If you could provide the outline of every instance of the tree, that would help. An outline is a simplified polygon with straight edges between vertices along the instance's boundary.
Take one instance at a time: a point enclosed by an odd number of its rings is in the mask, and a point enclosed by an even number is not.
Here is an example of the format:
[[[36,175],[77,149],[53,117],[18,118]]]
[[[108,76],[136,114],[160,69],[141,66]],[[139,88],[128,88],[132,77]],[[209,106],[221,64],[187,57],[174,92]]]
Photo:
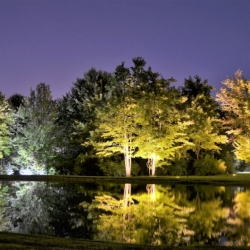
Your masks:
[[[225,169],[223,162],[218,162],[215,158],[215,154],[219,155],[221,149],[221,145],[225,144],[227,140],[227,137],[221,133],[221,122],[219,118],[218,106],[211,96],[211,90],[214,88],[208,84],[207,80],[202,81],[200,77],[196,75],[194,78],[185,79],[184,85],[179,88],[181,95],[187,97],[187,102],[181,107],[189,116],[189,120],[193,122],[188,128],[186,132],[190,142],[182,151],[182,155],[189,159],[187,165],[192,166],[196,164],[200,165],[200,161],[211,159],[211,161],[215,161],[218,166],[217,170],[207,169],[206,174],[214,174],[219,173]],[[195,171],[200,174],[205,172],[200,170],[199,168],[195,168],[191,169],[186,169],[186,175],[189,171],[192,175]]]
[[[179,89],[182,95],[187,97],[188,98],[186,103],[185,104],[189,106],[191,106],[193,101],[196,100],[206,113],[210,115],[214,115],[218,110],[218,106],[214,99],[213,99],[211,95],[211,91],[215,88],[212,87],[214,86],[208,85],[208,80],[206,80],[202,81],[200,77],[196,75],[195,74],[194,79],[190,76],[189,78],[184,80],[184,84]],[[196,98],[199,97],[198,99]]]
[[[18,169],[25,169],[27,168],[34,173],[47,170],[53,167],[53,153],[54,151],[53,144],[56,139],[56,134],[54,128],[54,124],[56,116],[56,107],[52,97],[49,85],[43,83],[37,84],[36,90],[30,90],[30,95],[23,100],[22,105],[20,105],[16,114],[16,123],[13,131],[14,135],[12,139],[13,149],[16,153],[13,158],[11,164]]]
[[[92,146],[83,144],[89,136],[91,131],[95,130],[97,126],[96,119],[96,108],[101,107],[106,101],[108,93],[110,77],[109,73],[102,71],[98,71],[93,68],[86,72],[83,78],[77,79],[70,91],[62,98],[58,100],[58,116],[56,123],[60,128],[60,134],[57,138],[61,138],[58,145],[57,162],[59,163],[58,170],[61,173],[74,174],[102,174],[102,169],[101,171],[98,165],[99,163]]]
[[[220,147],[217,145],[226,143],[227,137],[219,134],[219,130],[220,120],[215,117],[216,116],[211,117],[206,113],[204,112],[203,108],[199,105],[197,101],[200,101],[199,97],[192,103],[192,107],[188,110],[193,123],[189,128],[189,137],[191,142],[192,140],[193,145],[189,144],[188,149],[193,150],[198,160],[202,149],[206,151],[211,150],[220,151]]]
[[[131,163],[132,155],[135,150],[134,139],[136,132],[137,125],[135,122],[135,118],[138,114],[137,106],[135,105],[135,101],[132,95],[132,85],[134,82],[129,78],[129,73],[123,64],[118,66],[115,73],[115,78],[113,78],[113,89],[111,90],[110,97],[104,105],[96,109],[97,120],[96,121],[97,128],[92,133],[89,141],[97,150],[97,155],[103,156],[105,157],[120,153],[124,155],[124,159],[126,176],[131,176]]]
[[[24,98],[25,97],[21,95],[16,93],[17,94],[13,94],[10,98],[9,96],[8,101],[11,107],[12,107],[16,112],[21,105],[22,105]]]
[[[100,123],[98,127],[92,135],[92,137],[99,138],[101,139],[97,141],[90,141],[92,145],[96,147],[97,151],[97,155],[104,156],[104,157],[111,156],[114,154],[120,153],[124,154],[124,160],[125,164],[126,176],[131,176],[131,163],[132,155],[135,149],[134,140],[134,136],[136,131],[136,127],[134,125],[132,116],[137,114],[131,110],[134,109],[130,106],[122,105],[119,101],[113,100],[109,102],[107,107],[97,114]],[[104,110],[108,110],[105,112]]]
[[[13,116],[12,111],[4,95],[0,92],[0,159],[3,158],[4,154],[9,154],[10,150],[10,145],[8,144],[10,137],[10,125],[12,124],[13,120]]]
[[[242,73],[239,69],[232,78],[227,79],[222,83],[227,87],[221,89],[219,93],[218,92],[216,96],[216,100],[220,103],[221,108],[225,113],[225,117],[222,121],[225,129],[229,135],[229,139],[233,144],[236,157],[241,160],[245,160],[246,162],[250,162],[250,145],[250,106],[250,80],[246,80],[242,75]]]
[[[214,157],[215,153],[219,154],[221,149],[220,145],[226,144],[227,140],[227,136],[220,134],[220,130],[221,124],[220,120],[215,116],[210,116],[205,112],[201,106],[195,102],[194,101],[192,106],[188,111],[193,122],[193,123],[189,128],[188,135],[189,139],[192,144],[189,144],[185,149],[190,150],[195,153],[195,159],[194,163],[200,165],[200,161],[202,161],[209,158],[214,159],[214,163],[218,161]],[[223,173],[226,169],[221,161],[222,166],[218,163],[217,172],[213,170],[206,167],[206,171],[206,175],[210,174],[214,174]],[[200,174],[205,173],[204,171],[200,171],[196,168],[196,172]]]
[[[186,143],[188,143],[185,131],[187,127],[191,124],[188,120],[186,115],[178,109],[178,106],[185,102],[185,98],[183,98],[173,89],[161,84],[162,83],[161,79],[157,79],[155,85],[155,90],[146,92],[143,97],[142,95],[138,102],[141,109],[141,119],[140,117],[141,126],[138,131],[138,135],[136,139],[138,147],[138,150],[135,155],[148,159],[148,166],[150,170],[150,174],[155,175],[155,171],[158,164],[161,162],[165,164],[174,158],[177,150],[183,148]]]
[[[165,159],[170,157],[178,147],[182,147],[183,139],[181,139],[183,129],[188,123],[181,123],[180,119],[180,115],[177,109],[177,105],[185,100],[173,94],[177,92],[169,87],[170,83],[175,79],[165,79],[157,73],[152,72],[151,67],[147,70],[143,69],[146,64],[144,59],[139,57],[133,59],[134,67],[126,68],[123,63],[116,68],[113,87],[106,104],[100,109],[98,109],[97,116],[98,127],[92,134],[88,142],[97,147],[97,154],[103,156],[109,156],[118,153],[124,154],[126,176],[130,176],[132,157],[141,157],[150,159],[152,164],[151,168],[153,176],[155,173],[156,161],[154,160],[158,157]]]
[[[111,79],[111,86],[108,98],[105,104],[98,108],[96,108],[97,120],[96,119],[97,128],[91,132],[88,142],[84,144],[93,145],[97,151],[97,155],[107,157],[116,154],[124,154],[125,172],[127,177],[131,175],[131,167],[132,157],[136,147],[134,143],[134,139],[136,135],[138,125],[135,120],[139,115],[138,108],[135,97],[133,94],[133,90],[136,85],[139,78],[138,74],[141,74],[142,67],[145,65],[145,61],[139,57],[138,59],[134,59],[135,69],[134,69],[138,76],[133,76],[129,69],[125,67],[123,63],[116,68],[116,70]]]

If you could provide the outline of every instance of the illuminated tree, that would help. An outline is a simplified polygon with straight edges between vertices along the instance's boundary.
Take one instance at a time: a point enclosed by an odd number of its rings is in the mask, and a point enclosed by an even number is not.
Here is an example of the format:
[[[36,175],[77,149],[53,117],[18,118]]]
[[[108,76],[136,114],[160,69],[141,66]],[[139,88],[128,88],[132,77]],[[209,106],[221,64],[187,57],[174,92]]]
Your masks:
[[[225,113],[225,117],[223,121],[224,126],[235,148],[234,152],[237,158],[241,160],[245,160],[246,162],[250,162],[250,145],[250,107],[250,80],[244,79],[240,70],[235,73],[235,76],[229,79],[226,79],[223,83],[226,87],[221,89],[220,92],[216,95],[216,99],[220,104],[221,108]]]
[[[10,125],[12,124],[13,120],[13,116],[12,111],[4,95],[0,92],[0,159],[3,158],[3,154],[9,154],[10,150],[10,145],[8,144],[10,137]]]
[[[136,83],[137,78],[132,78],[130,71],[122,64],[117,67],[113,77],[111,80],[112,84],[107,101],[104,105],[99,108],[96,107],[96,117],[97,115],[96,124],[97,128],[93,131],[91,131],[89,139],[84,145],[93,145],[97,151],[97,155],[105,157],[114,155],[115,154],[124,154],[125,172],[127,177],[131,175],[131,168],[132,156],[136,147],[134,141],[138,124],[136,122],[136,117],[139,115],[138,110],[133,93],[133,89]],[[136,66],[140,67],[140,63]]]
[[[148,164],[150,175],[155,175],[155,171],[159,163],[166,164],[175,157],[176,151],[184,147],[188,142],[185,132],[187,128],[192,123],[188,121],[188,116],[183,112],[178,109],[178,106],[185,102],[185,98],[180,97],[174,89],[171,89],[166,85],[167,81],[163,86],[161,79],[155,82],[154,90],[148,90],[138,101],[140,108],[141,106],[140,112],[142,117],[140,117],[141,126],[138,131],[138,135],[136,139],[136,142],[138,146],[138,150],[135,155],[137,156],[148,159]]]
[[[135,149],[134,141],[134,137],[136,130],[135,126],[133,122],[133,116],[136,116],[136,113],[131,105],[126,103],[126,101],[120,102],[120,99],[114,99],[107,103],[107,106],[96,114],[99,122],[98,127],[92,135],[92,139],[94,136],[98,141],[91,141],[90,143],[96,147],[97,151],[97,155],[104,156],[104,157],[119,153],[124,154],[124,160],[125,164],[126,176],[131,176],[131,163],[132,155]]]
[[[133,59],[134,66],[130,69],[125,67],[124,63],[118,66],[114,74],[114,82],[110,97],[107,102],[101,109],[97,109],[97,129],[93,132],[89,142],[97,148],[97,154],[103,156],[107,156],[118,153],[124,154],[126,176],[130,176],[132,157],[140,157],[150,159],[149,167],[153,176],[155,172],[157,158],[163,160],[171,158],[174,153],[178,148],[183,147],[184,139],[184,135],[183,131],[189,123],[182,122],[181,118],[184,114],[181,115],[177,107],[185,99],[177,95],[177,91],[169,87],[170,82],[175,81],[172,78],[167,80],[160,76],[160,74],[152,72],[151,68],[145,71],[144,67],[146,63],[141,57]]]
[[[16,113],[16,121],[14,129],[12,141],[13,147],[16,153],[11,162],[18,169],[24,169],[28,168],[32,172],[48,170],[50,167],[54,167],[51,164],[53,160],[53,144],[56,139],[54,128],[54,124],[56,116],[56,106],[52,99],[51,92],[49,86],[43,83],[37,84],[36,90],[30,90],[30,96],[25,98]]]
[[[220,135],[219,132],[220,120],[215,117],[211,117],[206,114],[202,108],[197,103],[195,99],[191,108],[190,112],[190,116],[193,121],[193,124],[188,128],[189,130],[189,137],[191,142],[192,140],[193,144],[194,145],[189,145],[188,148],[193,150],[195,154],[197,159],[199,159],[200,153],[202,149],[205,150],[210,150],[219,151],[220,149],[221,148],[217,145],[226,143],[227,137],[224,135]],[[199,96],[198,99],[196,100],[199,100]]]
[[[201,174],[216,174],[225,171],[225,167],[223,167],[223,162],[216,159],[220,154],[221,146],[227,142],[227,137],[221,133],[221,122],[219,119],[219,111],[217,103],[215,102],[210,93],[213,88],[212,86],[208,85],[207,80],[202,81],[200,77],[196,75],[194,78],[185,79],[184,85],[179,88],[180,91],[183,96],[187,97],[187,100],[181,108],[189,115],[189,120],[193,122],[188,128],[186,132],[190,143],[180,151],[182,155],[181,157],[186,157],[188,160],[187,165],[191,166],[195,165],[200,165],[201,162],[205,162],[209,159],[218,165],[218,169],[209,169],[206,163],[206,171],[199,169],[187,169],[186,172]]]

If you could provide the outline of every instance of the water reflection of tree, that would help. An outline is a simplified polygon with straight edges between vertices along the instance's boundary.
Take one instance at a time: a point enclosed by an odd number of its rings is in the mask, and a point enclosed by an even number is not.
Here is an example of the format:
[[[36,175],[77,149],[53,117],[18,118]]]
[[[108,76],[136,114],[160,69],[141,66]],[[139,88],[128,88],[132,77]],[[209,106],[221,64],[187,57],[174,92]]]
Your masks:
[[[245,190],[247,191],[236,193],[234,200],[233,198],[234,204],[233,209],[230,209],[230,213],[228,217],[227,223],[228,223],[227,227],[225,229],[225,233],[228,239],[227,245],[248,246],[250,245],[250,190]]]
[[[88,211],[98,210],[100,214],[95,220],[95,225],[96,233],[95,238],[96,240],[130,242],[135,243],[158,245],[164,244],[171,245],[187,244],[192,233],[187,227],[186,223],[188,214],[194,209],[191,208],[181,207],[176,204],[174,198],[172,191],[169,187],[158,187],[156,192],[155,184],[147,186],[149,192],[131,196],[129,203],[124,203],[124,200],[115,198],[109,195],[104,195],[96,196],[96,197]]]
[[[91,228],[92,220],[87,218],[88,214],[83,208],[78,206],[81,201],[88,201],[92,199],[90,192],[88,192],[88,188],[82,185],[64,185],[63,186],[53,187],[52,192],[54,193],[50,197],[50,204],[51,208],[49,212],[50,218],[50,224],[53,229],[53,235],[60,237],[67,237],[88,239],[92,239],[92,233]]]
[[[14,182],[10,184],[10,190],[8,202],[9,209],[6,215],[9,220],[10,229],[8,230],[19,233],[47,234],[51,232],[49,224],[48,205],[45,199],[43,199],[45,192],[45,184],[40,182]]]
[[[202,186],[195,186],[195,190],[196,196],[190,201],[190,205],[195,206],[195,212],[191,213],[188,219],[188,227],[196,233],[191,237],[191,244],[196,243],[208,245],[214,245],[218,244],[220,237],[222,234],[222,230],[228,214],[228,209],[223,208],[223,203],[220,196],[220,193],[224,192],[224,187]]]
[[[8,187],[6,186],[2,186],[4,185],[0,184],[0,231],[5,231],[9,226],[8,220],[7,220],[5,216],[6,210],[6,197],[8,189]]]
[[[12,182],[9,189],[8,208],[5,215],[9,222],[9,231],[20,233],[37,234],[48,234],[60,237],[66,237],[83,238],[92,239],[92,234],[91,227],[92,221],[87,218],[88,213],[79,207],[79,203],[84,200],[92,200],[89,196],[86,188],[81,188],[86,190],[84,195],[82,189],[79,193],[75,186],[53,184],[49,184],[41,182]]]

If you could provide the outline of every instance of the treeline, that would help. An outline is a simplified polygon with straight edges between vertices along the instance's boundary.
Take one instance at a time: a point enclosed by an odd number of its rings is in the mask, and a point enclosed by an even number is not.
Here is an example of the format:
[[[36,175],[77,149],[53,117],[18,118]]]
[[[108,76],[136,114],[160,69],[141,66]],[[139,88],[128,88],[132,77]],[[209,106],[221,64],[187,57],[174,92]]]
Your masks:
[[[133,59],[133,67],[127,68],[123,63],[112,73],[90,69],[81,79],[77,79],[68,93],[60,99],[53,100],[49,86],[44,83],[38,84],[35,90],[30,89],[30,95],[25,97],[15,93],[8,100],[2,93],[0,97],[0,145],[1,173],[38,173],[60,174],[128,176],[133,175],[161,175],[165,174],[176,175],[206,175],[228,173],[245,169],[250,159],[250,143],[249,139],[250,123],[250,81],[244,79],[240,71],[236,72],[235,76],[225,81],[226,88],[222,89],[215,99],[211,96],[212,86],[198,76],[190,77],[184,80],[183,86],[174,87],[174,78],[166,79],[146,65],[144,58],[137,57]]]

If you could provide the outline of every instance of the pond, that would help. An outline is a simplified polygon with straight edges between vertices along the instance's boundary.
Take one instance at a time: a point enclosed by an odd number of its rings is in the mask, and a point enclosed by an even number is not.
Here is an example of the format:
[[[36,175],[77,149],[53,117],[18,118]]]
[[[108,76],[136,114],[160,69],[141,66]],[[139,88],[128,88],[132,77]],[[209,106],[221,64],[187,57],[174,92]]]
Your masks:
[[[65,183],[26,181],[2,181],[0,193],[0,231],[31,234],[49,235],[66,238],[73,238],[141,244],[178,246],[206,245],[247,246],[250,242],[250,187],[244,187],[201,185],[163,184],[138,184],[92,183]]]

